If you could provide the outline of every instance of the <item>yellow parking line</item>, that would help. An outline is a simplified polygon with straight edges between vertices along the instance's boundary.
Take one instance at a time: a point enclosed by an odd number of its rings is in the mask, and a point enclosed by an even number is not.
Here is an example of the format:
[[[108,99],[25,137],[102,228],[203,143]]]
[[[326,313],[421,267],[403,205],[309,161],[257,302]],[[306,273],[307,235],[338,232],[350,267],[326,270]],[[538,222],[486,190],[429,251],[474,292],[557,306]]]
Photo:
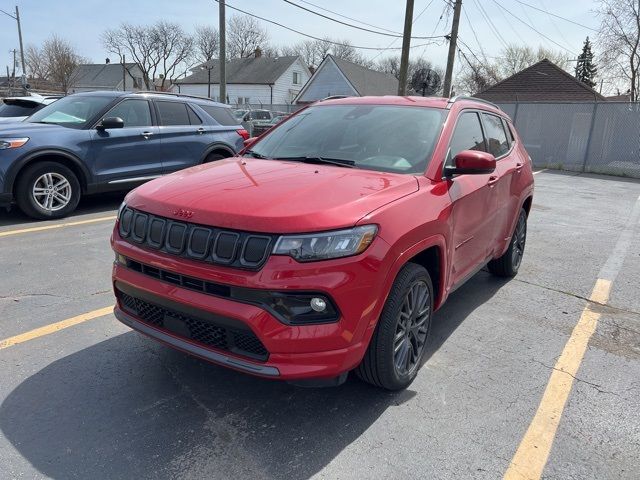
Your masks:
[[[102,217],[85,220],[70,222],[42,226],[38,227],[34,227],[22,229],[12,230],[0,232],[0,237],[8,236],[41,231],[60,228],[87,224],[100,222],[105,221],[112,221],[116,219],[115,214],[110,216]]]
[[[547,462],[548,458],[559,424],[564,409],[573,385],[574,380],[582,361],[590,339],[595,331],[601,315],[591,310],[591,306],[587,305],[583,311],[581,316],[554,367],[538,409],[504,476],[505,480],[526,479],[539,479]],[[612,284],[610,280],[598,279],[590,297],[591,301],[606,305],[611,289]]]
[[[84,322],[93,319],[107,315],[113,312],[113,306],[109,306],[54,323],[38,328],[32,330],[0,341],[0,350],[31,340],[35,339]]]

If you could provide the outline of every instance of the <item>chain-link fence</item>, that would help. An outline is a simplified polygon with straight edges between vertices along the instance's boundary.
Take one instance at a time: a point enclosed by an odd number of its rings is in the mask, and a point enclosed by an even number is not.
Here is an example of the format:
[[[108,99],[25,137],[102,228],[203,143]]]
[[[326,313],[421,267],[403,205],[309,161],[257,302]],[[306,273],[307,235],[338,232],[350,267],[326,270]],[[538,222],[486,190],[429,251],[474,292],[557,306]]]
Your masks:
[[[594,102],[566,103],[519,103],[498,104],[513,120],[536,167],[608,174],[640,178],[640,103]]]

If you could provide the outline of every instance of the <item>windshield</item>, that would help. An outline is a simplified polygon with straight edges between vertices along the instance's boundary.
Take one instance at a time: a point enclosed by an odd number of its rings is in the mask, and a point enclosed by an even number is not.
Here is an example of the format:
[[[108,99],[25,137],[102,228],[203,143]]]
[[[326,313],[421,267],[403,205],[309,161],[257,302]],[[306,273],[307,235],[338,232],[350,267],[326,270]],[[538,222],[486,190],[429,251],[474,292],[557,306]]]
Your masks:
[[[351,163],[357,168],[403,173],[423,173],[434,148],[446,115],[446,110],[422,107],[375,105],[318,105],[307,109],[271,130],[248,151],[255,156],[280,159],[308,159],[319,158],[340,160]]]
[[[113,101],[113,97],[101,96],[86,96],[68,96],[56,101],[40,110],[31,116],[27,121],[33,123],[48,123],[77,128],[81,128],[101,110]]]

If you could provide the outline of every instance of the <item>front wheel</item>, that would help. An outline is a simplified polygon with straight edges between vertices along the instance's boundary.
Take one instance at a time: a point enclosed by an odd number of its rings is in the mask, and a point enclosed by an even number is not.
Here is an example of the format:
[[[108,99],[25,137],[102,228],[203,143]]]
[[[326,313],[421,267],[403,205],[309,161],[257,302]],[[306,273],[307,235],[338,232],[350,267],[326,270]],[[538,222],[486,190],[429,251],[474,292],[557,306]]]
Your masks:
[[[433,287],[429,273],[423,266],[408,262],[399,273],[388,297],[372,339],[363,360],[356,370],[356,374],[364,381],[389,390],[398,390],[406,388],[415,378],[421,365],[431,324],[433,308]]]
[[[18,206],[26,215],[38,219],[55,219],[64,217],[74,211],[79,202],[81,194],[79,181],[74,173],[67,167],[55,162],[41,162],[28,167],[21,175],[16,185],[15,195]]]
[[[507,250],[502,256],[489,262],[487,266],[490,272],[495,275],[505,277],[514,277],[517,273],[521,264],[525,247],[527,231],[527,215],[525,210],[521,208],[514,232]]]

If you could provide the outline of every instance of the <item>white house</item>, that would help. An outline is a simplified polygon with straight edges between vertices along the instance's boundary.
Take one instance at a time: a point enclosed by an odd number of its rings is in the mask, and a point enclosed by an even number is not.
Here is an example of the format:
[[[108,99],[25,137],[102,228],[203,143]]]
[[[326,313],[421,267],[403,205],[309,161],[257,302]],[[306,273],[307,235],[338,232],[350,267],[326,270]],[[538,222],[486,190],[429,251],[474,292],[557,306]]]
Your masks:
[[[143,73],[140,67],[137,63],[107,63],[101,64],[81,64],[77,66],[72,75],[69,89],[70,93],[100,90],[122,90],[133,91],[145,89],[143,78]]]
[[[308,82],[303,87],[295,100],[296,104],[307,104],[334,95],[361,96],[374,95],[397,95],[398,80],[392,75],[370,69],[331,55],[327,55]]]
[[[258,48],[254,57],[230,59],[226,64],[227,96],[227,103],[240,105],[244,104],[261,105],[265,106],[291,104],[311,75],[308,68],[299,56],[287,56],[275,58],[263,57]],[[219,91],[219,60],[212,60],[192,69],[192,74],[182,79],[175,80],[171,91],[179,93],[209,97],[220,102]]]

